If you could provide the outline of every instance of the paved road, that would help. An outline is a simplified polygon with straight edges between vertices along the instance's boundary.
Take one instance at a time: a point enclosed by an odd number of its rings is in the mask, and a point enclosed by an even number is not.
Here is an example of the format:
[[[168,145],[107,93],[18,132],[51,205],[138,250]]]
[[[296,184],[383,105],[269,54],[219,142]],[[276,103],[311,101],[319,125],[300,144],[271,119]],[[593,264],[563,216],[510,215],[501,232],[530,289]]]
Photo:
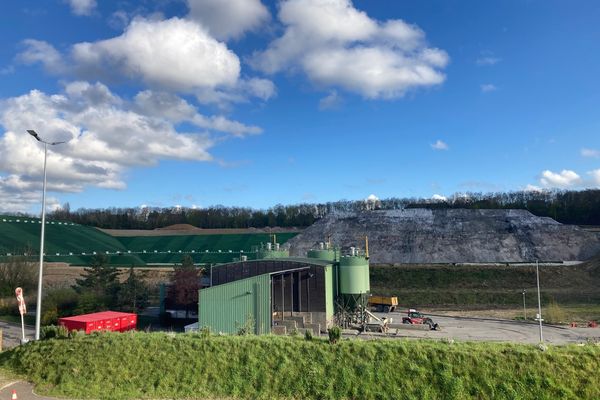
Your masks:
[[[518,321],[440,316],[430,316],[442,328],[438,331],[428,331],[401,329],[397,329],[397,337],[429,338],[440,339],[444,338],[468,341],[502,341],[534,344],[539,343],[539,324]],[[600,328],[572,328],[543,325],[543,331],[544,341],[551,344],[558,344],[581,343],[590,340],[600,341]],[[376,315],[391,317],[394,323],[401,323],[404,313],[392,313],[386,314],[376,313]],[[396,333],[394,328],[391,333]]]
[[[34,393],[33,386],[27,382],[19,381],[14,381],[0,387],[0,400],[10,400],[12,396],[12,391],[15,390],[17,395],[18,400],[50,400],[54,399],[50,397],[40,396]]]
[[[21,325],[17,324],[0,321],[0,329],[3,333],[3,349],[13,347],[19,344],[22,337]],[[33,339],[35,335],[35,328],[32,326],[25,325],[25,336],[29,339]]]

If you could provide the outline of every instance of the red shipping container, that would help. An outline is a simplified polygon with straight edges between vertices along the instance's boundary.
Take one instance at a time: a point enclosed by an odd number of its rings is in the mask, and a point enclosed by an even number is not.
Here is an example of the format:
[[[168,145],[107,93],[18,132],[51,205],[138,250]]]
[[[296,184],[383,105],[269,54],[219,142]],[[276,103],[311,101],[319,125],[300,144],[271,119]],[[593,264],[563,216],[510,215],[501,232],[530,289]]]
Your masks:
[[[103,330],[124,332],[125,331],[136,329],[137,323],[137,315],[132,313],[128,313],[109,311],[101,312],[61,318],[59,320],[59,325],[65,326],[69,331],[76,330],[81,330],[88,334],[94,331],[99,331]]]

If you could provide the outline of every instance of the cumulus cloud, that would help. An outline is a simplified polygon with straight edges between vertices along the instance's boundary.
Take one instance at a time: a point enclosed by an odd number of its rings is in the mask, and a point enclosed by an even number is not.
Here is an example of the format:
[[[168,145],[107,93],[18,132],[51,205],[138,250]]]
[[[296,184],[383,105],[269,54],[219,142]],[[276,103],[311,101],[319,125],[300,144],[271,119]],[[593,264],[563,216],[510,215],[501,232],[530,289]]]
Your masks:
[[[240,72],[240,63],[238,57],[222,43],[214,39],[196,23],[177,18],[159,21],[135,18],[121,36],[101,41],[77,43],[73,46],[71,54],[79,72],[84,75],[104,75],[117,72],[129,78],[139,78],[148,84],[179,91],[191,92],[198,88],[212,88],[222,85],[232,85],[236,83]]]
[[[62,93],[51,95],[35,90],[21,96],[5,99],[0,105],[0,124],[6,129],[0,140],[0,193],[20,199],[17,203],[0,201],[0,208],[11,211],[20,203],[20,211],[26,209],[29,204],[39,201],[39,193],[41,181],[41,168],[43,157],[43,148],[26,133],[25,129],[35,128],[44,139],[49,141],[69,139],[68,143],[49,148],[48,159],[48,190],[60,192],[78,192],[89,186],[113,189],[125,189],[124,174],[129,167],[151,166],[164,159],[196,161],[212,161],[209,151],[215,141],[205,129],[224,131],[237,136],[261,132],[258,127],[249,127],[221,116],[204,116],[184,100],[175,96],[147,91],[140,92],[132,102],[122,99],[100,83],[74,82],[67,85]],[[181,132],[176,129],[177,124],[184,121],[203,129],[199,132]]]
[[[581,156],[591,158],[599,158],[600,156],[600,150],[586,148],[582,148],[580,152]]]
[[[489,84],[484,84],[480,85],[481,92],[484,93],[492,92],[497,90],[497,88],[494,84],[488,83]]]
[[[268,100],[276,95],[276,88],[272,80],[256,77],[240,77],[241,67],[239,57],[224,44],[212,37],[205,28],[192,20],[176,18],[161,20],[138,18],[133,19],[121,35],[106,40],[76,43],[63,55],[49,43],[31,39],[23,41],[24,50],[16,57],[24,64],[41,63],[49,73],[67,76],[75,76],[79,79],[112,82],[123,80],[137,81],[154,89],[195,95],[199,102],[223,104],[245,102],[252,98],[264,101]]]
[[[437,201],[444,202],[448,200],[446,196],[441,195],[437,194],[434,194],[431,198],[432,200]]]
[[[441,151],[448,150],[449,148],[448,144],[444,142],[441,140],[438,140],[434,143],[429,145],[433,150],[437,150]]]
[[[260,0],[187,0],[190,11],[188,17],[207,27],[211,35],[221,40],[233,39],[241,37],[245,32],[255,30],[270,19],[270,13]]]
[[[591,176],[591,186],[596,187],[600,187],[600,169],[596,169],[596,170],[589,171],[588,174],[589,175]]]
[[[339,87],[367,98],[398,98],[413,88],[437,85],[446,79],[441,71],[449,61],[448,55],[442,50],[428,47],[422,30],[401,20],[378,21],[369,17],[366,13],[355,8],[350,0],[288,0],[281,3],[278,18],[286,26],[283,35],[272,42],[265,51],[253,54],[252,66],[270,74],[297,67],[306,74],[311,81],[324,87]]]
[[[29,65],[37,63],[41,63],[48,72],[55,73],[63,73],[66,67],[59,51],[50,44],[44,41],[31,39],[27,39],[22,42],[25,50],[18,54],[17,59],[23,63]]]
[[[95,0],[67,0],[70,6],[72,13],[79,16],[88,16],[92,14],[95,9],[97,5]]]
[[[544,170],[541,175],[540,182],[544,187],[569,188],[582,184],[582,180],[580,176],[575,172],[571,170],[563,170],[559,173],[556,173],[549,170]]]

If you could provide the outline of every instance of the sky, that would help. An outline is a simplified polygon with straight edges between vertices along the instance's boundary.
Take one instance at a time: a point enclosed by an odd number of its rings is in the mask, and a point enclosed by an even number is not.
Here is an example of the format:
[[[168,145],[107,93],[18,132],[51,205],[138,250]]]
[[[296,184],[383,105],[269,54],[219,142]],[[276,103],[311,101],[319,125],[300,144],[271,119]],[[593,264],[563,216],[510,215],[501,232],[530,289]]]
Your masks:
[[[40,212],[44,147],[25,131],[33,128],[45,141],[69,141],[48,148],[48,209],[69,203],[71,208],[206,206],[217,205],[265,208],[275,205],[392,197],[417,197],[442,199],[455,193],[600,188],[600,1],[519,0],[484,2],[477,0],[160,0],[156,1],[24,0],[2,3],[0,15],[0,212]]]

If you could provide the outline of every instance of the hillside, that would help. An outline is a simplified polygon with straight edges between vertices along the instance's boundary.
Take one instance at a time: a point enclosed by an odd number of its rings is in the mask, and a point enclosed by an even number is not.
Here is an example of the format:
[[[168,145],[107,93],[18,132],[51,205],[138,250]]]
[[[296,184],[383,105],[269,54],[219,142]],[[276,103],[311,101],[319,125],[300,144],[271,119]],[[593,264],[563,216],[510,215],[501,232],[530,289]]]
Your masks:
[[[321,219],[288,242],[293,255],[301,254],[329,236],[334,244],[344,247],[364,245],[364,235],[369,237],[371,260],[372,264],[415,263],[459,263],[530,262],[536,259],[543,261],[563,261],[586,260],[600,252],[600,239],[595,234],[571,225],[564,225],[545,217],[537,217],[525,210],[416,209],[366,211],[355,213],[342,213]]]
[[[58,221],[47,221],[45,239],[46,262],[64,262],[76,265],[87,265],[95,252],[99,254],[108,254],[110,263],[116,265],[135,265],[179,263],[185,253],[190,254],[196,263],[219,263],[232,261],[234,257],[239,257],[240,251],[248,253],[255,246],[269,241],[269,233],[206,234],[200,235],[130,236],[112,236],[96,228]],[[40,219],[0,216],[0,260],[8,254],[21,255],[28,249],[29,254],[39,254]],[[297,234],[293,232],[277,233],[278,242],[283,243]]]
[[[0,353],[0,368],[25,376],[36,384],[36,391],[58,397],[112,399],[139,398],[187,398],[318,399],[540,399],[600,399],[600,387],[597,376],[600,365],[600,347],[593,345],[579,346],[550,346],[546,353],[531,345],[480,343],[455,343],[408,340],[343,340],[334,346],[323,340],[268,336],[264,337],[210,336],[200,334],[141,333],[110,333],[34,342]]]

